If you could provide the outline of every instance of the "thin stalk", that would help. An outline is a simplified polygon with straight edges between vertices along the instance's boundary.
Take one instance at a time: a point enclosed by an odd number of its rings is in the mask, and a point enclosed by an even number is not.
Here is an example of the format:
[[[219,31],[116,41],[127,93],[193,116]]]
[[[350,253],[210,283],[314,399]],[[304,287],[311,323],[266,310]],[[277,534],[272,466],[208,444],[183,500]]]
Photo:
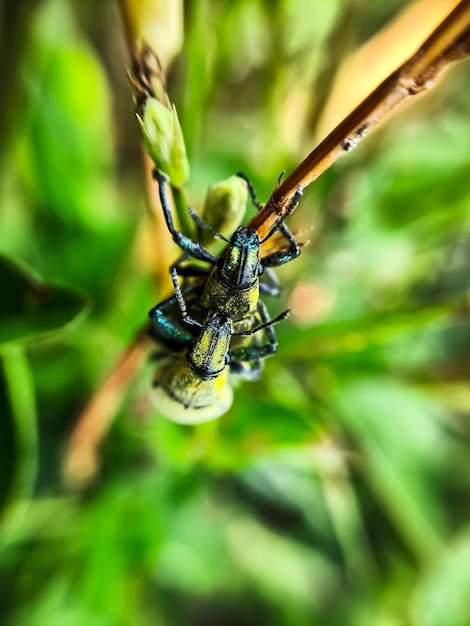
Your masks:
[[[295,208],[290,201],[300,186],[302,190],[315,180],[343,155],[351,150],[381,122],[385,119],[392,110],[406,99],[430,90],[445,70],[456,61],[462,60],[470,55],[470,0],[462,0],[430,35],[413,55],[391,74],[345,118],[299,165],[282,183],[278,184],[268,201],[260,212],[249,222],[249,226],[257,229],[261,238],[266,237],[279,217],[287,217]]]

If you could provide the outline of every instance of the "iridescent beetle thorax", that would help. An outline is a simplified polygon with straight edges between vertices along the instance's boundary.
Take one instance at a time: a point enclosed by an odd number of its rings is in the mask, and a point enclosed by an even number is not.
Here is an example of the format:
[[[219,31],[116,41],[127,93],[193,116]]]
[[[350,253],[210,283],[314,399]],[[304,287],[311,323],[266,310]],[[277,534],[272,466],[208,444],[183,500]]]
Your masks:
[[[207,280],[199,303],[207,310],[215,309],[228,316],[234,321],[240,320],[256,311],[259,295],[259,274],[260,264],[259,255],[260,243],[259,238],[255,230],[240,226],[233,235],[226,253],[221,257],[211,272]]]

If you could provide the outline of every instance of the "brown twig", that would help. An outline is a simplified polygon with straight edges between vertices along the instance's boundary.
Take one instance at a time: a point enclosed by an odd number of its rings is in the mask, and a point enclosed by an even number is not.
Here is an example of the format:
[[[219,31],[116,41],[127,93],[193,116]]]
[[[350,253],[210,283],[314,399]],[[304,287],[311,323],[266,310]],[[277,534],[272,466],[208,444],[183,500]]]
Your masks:
[[[69,440],[66,452],[63,472],[66,483],[71,486],[80,486],[86,483],[95,475],[98,465],[97,453],[100,443],[110,428],[113,418],[119,407],[123,394],[122,390],[126,388],[143,362],[147,346],[151,343],[145,328],[138,332],[130,346],[124,351],[108,377],[91,399],[81,414]]]
[[[462,0],[430,35],[413,55],[391,74],[344,119],[299,165],[283,182],[278,184],[264,207],[249,221],[249,226],[257,229],[261,239],[266,237],[279,217],[285,218],[294,210],[291,201],[298,188],[303,189],[315,180],[343,155],[351,150],[399,104],[409,97],[423,93],[432,88],[439,77],[451,64],[470,56],[470,0]]]

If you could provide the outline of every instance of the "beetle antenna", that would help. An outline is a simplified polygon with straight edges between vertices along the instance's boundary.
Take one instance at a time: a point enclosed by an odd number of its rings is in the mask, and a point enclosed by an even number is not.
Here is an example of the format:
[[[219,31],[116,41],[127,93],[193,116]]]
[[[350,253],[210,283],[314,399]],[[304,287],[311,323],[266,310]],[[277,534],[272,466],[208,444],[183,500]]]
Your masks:
[[[269,321],[249,330],[240,332],[232,333],[232,335],[237,336],[250,336],[260,331],[268,328],[287,318],[290,313],[290,309],[287,309],[274,318]]]
[[[190,216],[194,223],[202,229],[209,231],[214,237],[214,238],[222,240],[229,244],[229,240],[217,231],[200,216],[192,207],[188,207],[188,212]]]

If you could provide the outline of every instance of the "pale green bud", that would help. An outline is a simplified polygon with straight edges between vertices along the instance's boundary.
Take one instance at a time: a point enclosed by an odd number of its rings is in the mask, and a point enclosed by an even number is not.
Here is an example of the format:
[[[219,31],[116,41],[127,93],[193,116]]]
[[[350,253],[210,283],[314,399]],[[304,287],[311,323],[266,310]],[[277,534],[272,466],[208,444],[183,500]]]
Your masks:
[[[168,108],[153,97],[149,97],[146,101],[143,116],[136,115],[142,130],[145,148],[154,162],[157,169],[168,176],[172,185],[179,187],[189,178],[189,168],[183,135],[175,107]]]
[[[226,236],[230,236],[243,220],[248,196],[248,191],[246,182],[241,178],[237,176],[232,176],[227,179],[213,185],[208,189],[204,203],[202,215],[205,221],[212,226],[212,228]],[[200,235],[203,241],[209,240],[211,236],[206,232],[201,232]]]

